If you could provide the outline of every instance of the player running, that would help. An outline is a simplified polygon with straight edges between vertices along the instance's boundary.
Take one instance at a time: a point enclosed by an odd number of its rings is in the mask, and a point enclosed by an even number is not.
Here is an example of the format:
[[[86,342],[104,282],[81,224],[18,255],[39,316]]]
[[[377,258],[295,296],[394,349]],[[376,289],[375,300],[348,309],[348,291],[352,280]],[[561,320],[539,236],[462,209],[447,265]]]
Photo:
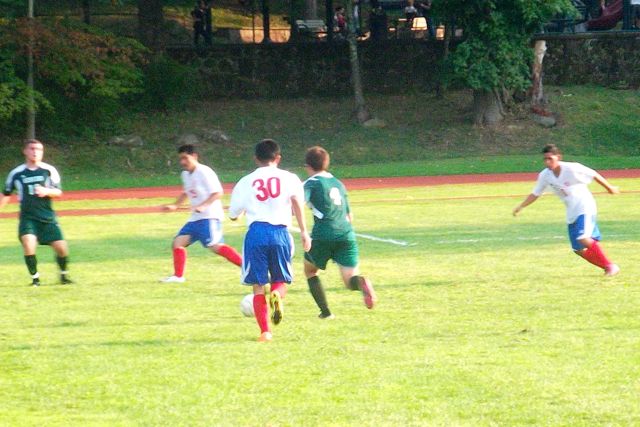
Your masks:
[[[329,260],[333,260],[338,266],[345,285],[349,289],[362,291],[366,307],[372,309],[377,301],[377,297],[370,281],[359,274],[358,261],[358,248],[352,224],[352,217],[346,191],[344,185],[328,171],[330,160],[329,153],[320,146],[308,148],[305,158],[306,171],[310,177],[304,182],[305,200],[313,212],[314,224],[312,231],[312,245],[310,251],[304,254],[304,269],[310,291],[320,310],[319,319],[330,319],[334,317],[329,308],[324,290],[318,274],[318,269],[325,270]]]
[[[549,186],[566,205],[566,214],[569,236],[573,250],[587,261],[603,269],[606,276],[613,276],[619,273],[620,268],[608,259],[599,244],[601,236],[596,220],[597,212],[596,202],[587,186],[594,180],[603,187],[611,194],[619,194],[619,188],[612,185],[597,172],[579,163],[563,162],[560,150],[553,144],[548,144],[543,148],[544,161],[547,168],[540,173],[535,187],[531,194],[519,205],[513,211],[514,217],[525,207],[531,204],[539,198]]]
[[[25,263],[32,278],[32,286],[40,286],[40,277],[37,267],[36,248],[38,244],[51,246],[56,254],[56,260],[60,270],[60,280],[62,284],[73,284],[67,272],[68,256],[68,246],[64,238],[55,213],[52,208],[51,200],[62,195],[60,176],[56,168],[42,161],[44,152],[43,143],[35,139],[25,141],[23,151],[26,160],[24,164],[17,167],[10,172],[5,184],[3,196],[0,200],[0,210],[8,203],[11,194],[16,191],[20,203],[19,238],[23,247]]]
[[[291,261],[293,250],[293,243],[288,228],[291,224],[292,210],[300,229],[304,251],[308,251],[311,245],[310,237],[307,231],[303,209],[304,199],[303,187],[299,178],[292,173],[278,168],[281,159],[280,148],[276,142],[266,138],[255,146],[255,159],[258,167],[255,171],[241,179],[233,189],[229,215],[232,220],[236,220],[242,213],[246,213],[248,229],[244,240],[242,278],[243,284],[253,286],[253,304],[256,320],[261,332],[259,341],[272,341],[272,335],[269,324],[265,290],[265,285],[271,283],[270,290],[271,319],[276,326],[283,319],[283,299],[287,292],[286,284],[292,283]]]
[[[188,221],[177,234],[173,241],[173,252],[174,274],[160,281],[167,283],[182,283],[186,281],[184,276],[187,254],[186,247],[199,240],[203,247],[208,248],[237,266],[241,266],[242,262],[241,257],[235,249],[223,243],[222,222],[224,215],[221,199],[223,192],[223,188],[215,172],[209,167],[198,162],[198,151],[193,145],[187,144],[179,147],[178,151],[180,164],[183,169],[181,176],[183,184],[183,191],[174,203],[164,206],[166,210],[174,211],[188,199],[191,205],[192,214]]]

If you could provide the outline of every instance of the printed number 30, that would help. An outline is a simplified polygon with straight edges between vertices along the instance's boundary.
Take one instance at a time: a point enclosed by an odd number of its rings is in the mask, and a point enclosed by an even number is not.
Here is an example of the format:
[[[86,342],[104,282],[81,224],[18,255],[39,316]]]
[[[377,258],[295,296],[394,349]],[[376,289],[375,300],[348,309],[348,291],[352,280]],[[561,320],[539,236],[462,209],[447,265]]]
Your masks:
[[[280,179],[277,177],[271,177],[266,180],[266,184],[263,179],[257,179],[252,183],[253,188],[257,190],[256,198],[260,201],[265,201],[270,198],[276,198],[280,196],[281,190]]]

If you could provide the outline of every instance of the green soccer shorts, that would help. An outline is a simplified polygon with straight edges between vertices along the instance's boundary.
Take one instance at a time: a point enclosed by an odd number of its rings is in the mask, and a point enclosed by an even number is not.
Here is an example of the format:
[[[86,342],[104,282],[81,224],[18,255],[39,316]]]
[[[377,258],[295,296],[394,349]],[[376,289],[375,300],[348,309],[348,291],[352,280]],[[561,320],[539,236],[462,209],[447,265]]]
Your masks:
[[[309,252],[305,254],[305,259],[313,264],[321,270],[325,270],[329,260],[334,260],[339,266],[353,268],[358,265],[359,258],[358,247],[355,240],[332,241],[318,240],[312,240],[312,246]]]
[[[55,241],[64,240],[63,234],[59,225],[57,222],[44,222],[36,220],[21,218],[19,225],[19,240],[22,236],[30,234],[36,236],[39,243],[43,245],[47,245]]]

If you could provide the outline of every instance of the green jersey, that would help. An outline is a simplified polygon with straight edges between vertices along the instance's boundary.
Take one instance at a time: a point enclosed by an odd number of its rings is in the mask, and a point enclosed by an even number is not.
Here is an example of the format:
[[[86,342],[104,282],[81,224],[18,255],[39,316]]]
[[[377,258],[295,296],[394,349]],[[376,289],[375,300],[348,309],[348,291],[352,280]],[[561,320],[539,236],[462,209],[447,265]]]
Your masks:
[[[36,169],[29,169],[26,164],[19,166],[11,171],[5,183],[4,192],[5,197],[12,194],[14,190],[17,192],[19,203],[20,201],[20,215],[21,219],[26,219],[52,223],[56,221],[56,217],[52,207],[51,197],[38,197],[36,193],[36,187],[41,186],[49,188],[60,188],[60,176],[54,167],[45,163],[41,163]]]
[[[350,211],[346,190],[343,184],[331,174],[327,172],[320,172],[306,180],[304,184],[305,196],[305,201],[312,210],[314,217],[314,224],[311,237],[318,240],[351,240],[355,238],[352,226],[348,218]]]

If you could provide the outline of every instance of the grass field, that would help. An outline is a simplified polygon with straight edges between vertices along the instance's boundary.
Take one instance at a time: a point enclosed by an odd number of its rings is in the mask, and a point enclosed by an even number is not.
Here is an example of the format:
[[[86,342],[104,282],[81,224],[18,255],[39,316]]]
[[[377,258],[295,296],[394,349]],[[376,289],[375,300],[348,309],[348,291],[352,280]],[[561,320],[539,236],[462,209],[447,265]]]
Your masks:
[[[0,257],[3,275],[0,295],[0,425],[556,425],[640,425],[640,330],[638,277],[640,273],[640,180],[617,180],[626,195],[597,195],[605,248],[622,267],[622,274],[610,280],[571,253],[565,236],[564,209],[554,196],[544,197],[514,220],[509,211],[531,189],[531,183],[468,185],[361,191],[350,194],[359,233],[406,241],[410,247],[361,239],[362,267],[377,286],[381,304],[372,312],[365,309],[358,294],[341,289],[334,266],[322,275],[336,320],[321,322],[302,276],[300,253],[295,258],[297,280],[286,298],[286,317],[271,344],[257,344],[257,325],[239,313],[239,301],[248,290],[240,286],[238,269],[197,246],[190,249],[186,285],[161,285],[156,280],[171,271],[169,243],[187,213],[60,218],[72,250],[73,287],[55,285],[56,271],[49,248],[41,248],[39,258],[45,286],[31,289],[15,236],[16,220],[0,219]],[[239,248],[245,227],[225,222],[227,242]],[[119,201],[121,207],[140,202]]]

